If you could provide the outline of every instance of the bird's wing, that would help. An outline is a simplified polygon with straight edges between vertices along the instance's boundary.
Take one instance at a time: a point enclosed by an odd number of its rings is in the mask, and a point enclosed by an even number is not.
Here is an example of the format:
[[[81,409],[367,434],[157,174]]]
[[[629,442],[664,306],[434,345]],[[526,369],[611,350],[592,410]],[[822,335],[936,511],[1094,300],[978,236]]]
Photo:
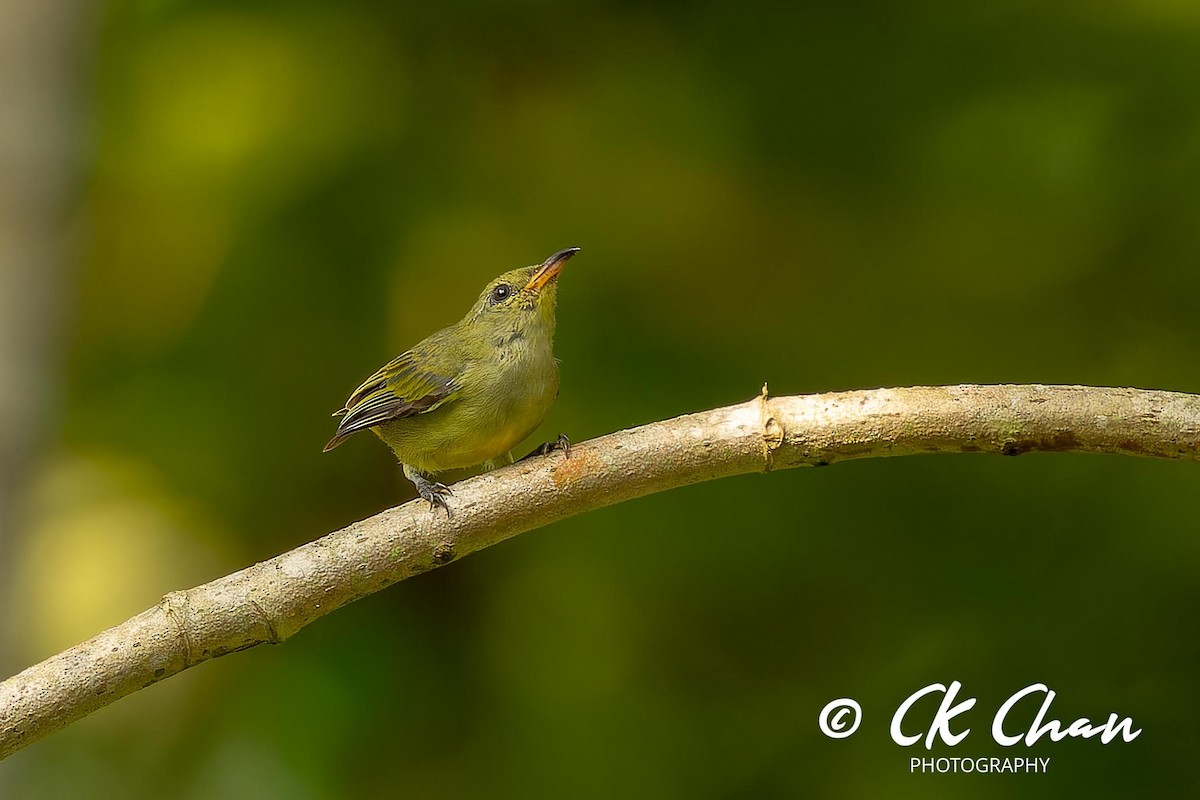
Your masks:
[[[324,451],[330,451],[355,432],[391,421],[429,412],[454,398],[460,388],[459,375],[441,375],[419,365],[414,351],[408,351],[381,368],[354,391],[342,409],[334,415],[343,415],[334,437],[325,446]]]

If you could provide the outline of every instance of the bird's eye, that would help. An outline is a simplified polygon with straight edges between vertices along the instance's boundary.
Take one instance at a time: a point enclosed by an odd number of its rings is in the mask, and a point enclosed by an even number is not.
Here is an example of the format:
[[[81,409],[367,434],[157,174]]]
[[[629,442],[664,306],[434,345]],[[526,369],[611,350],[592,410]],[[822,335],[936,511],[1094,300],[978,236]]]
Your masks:
[[[495,287],[492,292],[491,295],[493,302],[500,302],[505,300],[511,295],[512,291],[511,287],[506,284],[500,284]]]

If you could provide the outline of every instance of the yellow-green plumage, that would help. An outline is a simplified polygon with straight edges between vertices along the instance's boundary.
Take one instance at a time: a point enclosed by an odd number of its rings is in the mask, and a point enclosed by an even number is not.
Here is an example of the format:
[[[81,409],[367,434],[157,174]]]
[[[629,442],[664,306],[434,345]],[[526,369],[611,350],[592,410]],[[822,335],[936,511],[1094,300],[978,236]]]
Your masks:
[[[462,321],[436,332],[380,369],[354,391],[339,414],[343,415],[336,433],[324,449],[331,450],[355,432],[369,428],[391,447],[423,498],[444,506],[445,487],[426,480],[422,474],[482,464],[511,463],[510,450],[531,434],[540,423],[557,396],[559,377],[553,346],[557,276],[563,265],[579,248],[571,248],[555,254],[541,264],[510,271],[491,282]]]

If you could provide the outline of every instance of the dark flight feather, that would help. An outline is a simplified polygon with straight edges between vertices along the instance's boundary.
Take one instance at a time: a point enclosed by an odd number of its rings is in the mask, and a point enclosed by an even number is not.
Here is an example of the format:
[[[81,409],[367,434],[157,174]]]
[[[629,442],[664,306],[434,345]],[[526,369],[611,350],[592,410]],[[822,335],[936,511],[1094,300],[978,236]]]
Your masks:
[[[365,381],[353,392],[343,408],[334,415],[344,415],[333,438],[324,446],[326,452],[336,447],[352,434],[387,422],[429,412],[453,398],[460,388],[457,376],[449,377],[422,370],[413,351],[408,351],[387,364]]]

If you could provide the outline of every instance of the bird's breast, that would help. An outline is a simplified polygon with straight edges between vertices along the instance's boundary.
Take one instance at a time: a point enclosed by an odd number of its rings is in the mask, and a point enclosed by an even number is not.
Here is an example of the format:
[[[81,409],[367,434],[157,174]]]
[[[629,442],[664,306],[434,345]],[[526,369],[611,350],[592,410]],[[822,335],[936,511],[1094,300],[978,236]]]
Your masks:
[[[527,421],[535,417],[532,427],[539,423],[556,397],[559,379],[558,366],[549,344],[541,346],[525,337],[518,337],[507,347],[497,348],[490,362],[479,366],[479,373],[485,377],[478,384],[483,390],[481,400],[506,420]]]
[[[403,462],[431,471],[465,467],[504,456],[539,426],[557,396],[559,380],[558,366],[550,347],[531,347],[528,337],[519,337],[508,347],[495,348],[488,358],[471,363],[463,376],[460,397],[428,414],[402,420],[380,432]]]

